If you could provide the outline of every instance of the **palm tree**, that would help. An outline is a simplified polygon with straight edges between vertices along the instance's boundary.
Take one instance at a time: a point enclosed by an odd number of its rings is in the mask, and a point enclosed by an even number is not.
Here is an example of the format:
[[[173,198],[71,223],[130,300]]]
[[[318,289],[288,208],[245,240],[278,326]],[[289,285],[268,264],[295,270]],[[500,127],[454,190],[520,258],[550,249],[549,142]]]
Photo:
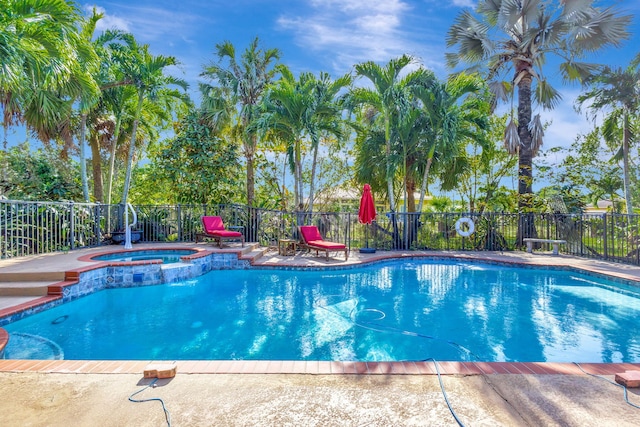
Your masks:
[[[448,33],[447,46],[456,48],[455,52],[446,54],[448,65],[454,69],[461,61],[474,66],[486,66],[491,88],[499,99],[513,98],[513,88],[518,88],[517,127],[513,120],[507,127],[505,142],[508,150],[519,155],[519,209],[523,212],[529,212],[532,206],[532,161],[542,143],[542,127],[538,116],[532,120],[532,104],[534,100],[545,109],[552,109],[561,99],[560,93],[551,86],[542,70],[548,57],[556,56],[560,58],[559,69],[565,80],[584,80],[596,69],[595,65],[576,61],[585,54],[609,46],[619,46],[629,35],[626,29],[633,16],[620,14],[613,8],[598,8],[593,0],[565,0],[557,2],[549,2],[541,0],[480,0],[475,15],[469,11],[460,12]],[[518,233],[518,242],[524,237],[536,237],[531,216],[521,216]]]
[[[302,73],[297,81],[287,66],[278,66],[277,70],[282,77],[268,89],[263,99],[262,107],[264,112],[256,122],[256,126],[266,137],[284,142],[287,148],[287,155],[294,178],[294,201],[296,210],[300,211],[304,210],[303,201],[303,189],[302,168],[303,146],[307,140],[312,122],[314,103],[313,91],[315,87],[315,79],[311,73]]]
[[[408,73],[403,77],[400,76],[408,66],[415,63],[415,59],[408,55],[404,55],[396,59],[393,59],[383,67],[371,61],[355,65],[356,76],[367,78],[373,84],[372,88],[357,87],[352,90],[347,103],[353,107],[370,109],[373,121],[378,122],[384,133],[385,159],[385,178],[387,182],[387,194],[392,214],[396,210],[394,191],[395,166],[393,159],[399,142],[393,130],[400,116],[405,115],[411,106],[412,95],[411,91],[412,87],[425,83],[426,80],[430,80],[431,74],[422,68]]]
[[[263,50],[259,48],[259,39],[256,37],[244,52],[239,59],[236,55],[236,50],[232,43],[228,41],[216,45],[216,51],[219,61],[206,67],[201,74],[225,89],[224,94],[231,98],[231,103],[236,106],[238,113],[238,126],[234,126],[241,130],[236,134],[240,137],[246,164],[247,205],[253,206],[255,197],[255,157],[258,141],[255,129],[251,124],[258,116],[259,103],[268,84],[274,76],[275,72],[273,66],[280,56],[280,51],[276,49],[269,49]]]
[[[286,66],[278,66],[277,70],[282,77],[268,89],[263,100],[264,113],[258,122],[258,127],[268,137],[282,142],[286,145],[288,156],[294,177],[294,192],[296,209],[300,211],[304,210],[303,183],[303,168],[302,159],[307,146],[312,152],[311,176],[309,186],[309,202],[307,208],[309,212],[313,211],[315,181],[320,141],[332,137],[340,139],[345,135],[338,96],[341,89],[349,85],[352,79],[348,74],[333,81],[327,73],[321,72],[318,79],[311,73],[302,73],[297,80]]]
[[[133,115],[133,123],[127,160],[125,180],[121,203],[126,204],[127,202],[136,143],[137,131],[144,105],[147,100],[157,101],[163,98],[171,98],[178,99],[185,103],[189,103],[189,99],[182,93],[176,90],[168,89],[169,86],[175,85],[186,91],[188,84],[183,80],[163,73],[166,68],[173,65],[177,65],[177,61],[174,57],[161,55],[155,56],[151,55],[148,50],[148,45],[142,45],[132,51],[131,61],[125,61],[121,64],[125,83],[130,84],[136,89],[135,111]]]
[[[633,207],[631,194],[630,145],[632,141],[637,141],[640,131],[632,118],[637,115],[640,109],[640,53],[626,69],[613,69],[609,67],[603,67],[601,71],[588,81],[589,90],[578,97],[577,101],[580,107],[587,101],[591,102],[588,108],[595,114],[604,110],[609,110],[602,126],[602,134],[607,142],[618,145],[620,133],[622,137],[621,149],[616,157],[621,158],[623,165],[623,179],[627,215],[633,215]]]
[[[22,122],[45,143],[56,137],[65,140],[65,152],[72,145],[73,125],[73,102],[78,99],[82,113],[79,141],[82,183],[84,200],[88,201],[89,197],[84,146],[84,141],[87,105],[97,99],[99,91],[93,75],[98,60],[91,44],[91,36],[97,22],[103,16],[95,12],[86,20],[73,3],[60,1],[28,1],[20,2],[10,1],[0,14],[3,29],[0,35],[0,49],[6,56],[2,54],[3,64],[0,68],[0,91],[4,113],[3,122],[5,128],[13,124]]]
[[[439,168],[444,172],[442,182],[444,189],[450,189],[455,185],[457,176],[455,172],[460,170],[462,165],[455,165],[465,157],[464,152],[466,142],[472,140],[484,147],[489,144],[483,133],[488,127],[489,106],[485,90],[485,82],[478,76],[461,73],[450,77],[445,83],[435,82],[427,88],[421,87],[416,88],[415,93],[422,103],[427,121],[424,131],[427,135],[427,142],[420,152],[426,153],[426,162],[423,167],[423,173],[417,212],[422,211],[429,176],[434,159],[438,158],[443,166]]]
[[[57,107],[50,96],[42,96],[39,100],[35,98],[34,87],[53,92],[68,80],[70,70],[74,70],[74,56],[73,43],[77,36],[76,23],[80,21],[81,15],[75,4],[70,2],[30,0],[18,1],[4,1],[0,13],[0,105],[3,110],[3,124],[5,128],[24,121],[24,113],[30,103],[40,101],[41,113],[53,118]]]
[[[410,111],[416,107],[413,90],[417,87],[428,87],[433,82],[433,74],[421,67],[402,76],[408,66],[415,64],[414,58],[408,55],[404,55],[396,59],[393,59],[383,67],[371,61],[355,65],[356,76],[367,78],[373,84],[372,88],[357,87],[353,89],[349,95],[347,104],[352,108],[361,109],[359,116],[370,124],[361,129],[366,135],[363,142],[375,144],[384,140],[384,178],[386,182],[393,232],[392,238],[394,247],[401,247],[402,243],[399,235],[396,214],[396,205],[394,191],[394,182],[399,169],[404,169],[405,175],[404,184],[407,185],[406,150],[406,134],[404,141],[399,130],[404,125],[413,126],[413,119],[407,120],[411,115]],[[398,167],[404,162],[404,167]]]
[[[87,117],[91,108],[99,99],[100,92],[95,81],[99,67],[98,57],[93,50],[92,41],[97,22],[105,16],[101,13],[98,14],[94,6],[91,16],[83,21],[80,33],[80,40],[85,50],[90,50],[95,54],[91,55],[83,55],[79,57],[79,72],[81,76],[87,83],[80,87],[85,89],[81,91],[78,96],[80,113],[81,117],[80,124],[80,129],[78,141],[80,156],[80,161],[81,179],[83,191],[84,201],[89,203],[89,194],[88,181],[86,169],[86,161],[85,146]]]
[[[101,89],[101,107],[103,108],[102,121],[112,123],[113,131],[107,132],[108,140],[108,152],[105,195],[104,199],[106,204],[112,204],[113,182],[116,171],[115,167],[118,148],[124,144],[122,133],[123,124],[131,120],[135,110],[134,100],[136,95],[136,89],[131,85],[131,81],[125,77],[122,65],[132,60],[138,45],[131,34],[115,30],[106,30],[94,41],[94,45],[101,59],[99,78]],[[94,179],[94,192],[96,188],[96,183]]]
[[[342,76],[333,81],[328,73],[321,72],[315,82],[312,92],[313,100],[313,110],[311,113],[311,119],[308,124],[309,128],[309,135],[311,139],[312,161],[309,194],[309,204],[308,208],[309,212],[313,212],[315,182],[319,148],[321,139],[327,139],[333,136],[340,141],[344,136],[344,122],[342,119],[342,110],[343,100],[340,96],[341,91],[352,83],[352,77],[348,74]]]

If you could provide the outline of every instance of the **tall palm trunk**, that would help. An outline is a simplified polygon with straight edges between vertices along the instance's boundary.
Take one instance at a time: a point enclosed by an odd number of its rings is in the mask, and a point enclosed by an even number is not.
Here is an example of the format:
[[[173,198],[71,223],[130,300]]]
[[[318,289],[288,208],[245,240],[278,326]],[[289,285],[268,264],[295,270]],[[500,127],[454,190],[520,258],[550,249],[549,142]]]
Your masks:
[[[80,151],[80,159],[81,177],[83,192],[84,201],[89,203],[89,194],[87,173],[86,166],[85,140],[86,136],[86,127],[87,113],[83,113],[81,116],[81,124],[79,145]]]
[[[254,159],[255,149],[257,146],[257,135],[250,135],[250,140],[245,146],[245,156],[247,164],[246,163],[247,171],[246,169],[247,189],[247,204],[250,208],[254,206],[255,196],[255,168]]]
[[[385,120],[385,142],[386,164],[386,175],[388,190],[388,195],[390,207],[391,212],[394,213],[396,210],[396,206],[393,188],[393,178],[394,174],[392,169],[391,156],[390,126],[390,120],[387,113]]]
[[[629,157],[631,134],[629,120],[629,114],[625,108],[623,115],[623,174],[625,198],[627,215],[633,215],[633,210],[631,194],[630,172]]]
[[[420,212],[416,213],[416,203],[415,198],[416,182],[414,176],[405,174],[406,212],[405,211],[406,219],[404,222],[404,241],[403,245],[406,249],[410,248],[417,239],[418,228],[419,224],[419,218]],[[408,158],[405,164],[405,171],[412,170],[416,159]]]
[[[393,182],[394,171],[393,171],[391,159],[390,123],[388,113],[385,114],[385,143],[386,165],[386,174],[388,190],[388,195],[391,213],[390,217],[392,224],[392,241],[393,249],[397,249],[402,248],[401,238],[398,227],[396,211],[396,204],[394,195]]]
[[[315,189],[314,187],[315,179],[317,164],[317,159],[319,147],[319,140],[314,145],[313,154],[311,174],[311,178],[309,189],[309,204],[308,209],[310,213],[313,213],[314,191]]]
[[[408,213],[412,213],[416,212],[416,207],[415,196],[416,184],[415,179],[412,175],[407,175],[405,179],[406,205]],[[411,159],[407,159],[405,164],[406,170],[412,170],[416,160]]]
[[[137,130],[139,119],[141,114],[142,106],[144,98],[144,91],[140,89],[138,97],[138,102],[134,118],[131,137],[129,150],[127,160],[127,166],[124,186],[122,198],[121,203],[126,205],[128,196],[131,177],[133,165],[133,158],[135,151],[135,146]]]
[[[117,114],[116,123],[114,132],[113,137],[113,142],[110,148],[109,163],[109,167],[107,179],[106,204],[110,205],[112,201],[112,195],[113,179],[115,172],[115,161],[117,146],[121,125],[121,114]]]
[[[423,208],[424,199],[426,194],[427,183],[431,165],[432,165],[435,148],[435,142],[429,152],[426,165],[421,184],[420,191],[420,197],[417,209],[417,212],[421,213]]]
[[[296,209],[301,212],[304,208],[303,192],[302,179],[302,163],[301,146],[301,142],[298,138],[295,143],[294,162],[295,183],[296,193]]]
[[[96,134],[90,139],[89,144],[92,154],[92,166],[93,186],[94,190],[93,193],[95,201],[102,203],[104,199],[101,155],[100,157],[99,135]]]
[[[517,241],[519,245],[523,244],[523,238],[531,237],[533,238],[537,237],[537,233],[534,222],[534,216],[532,212],[533,202],[532,182],[533,178],[532,169],[532,160],[533,156],[531,131],[528,129],[532,114],[531,107],[531,91],[532,79],[529,74],[522,78],[518,84],[518,134],[520,139],[519,152],[518,179],[519,198],[518,202],[519,214],[519,224],[517,236]]]

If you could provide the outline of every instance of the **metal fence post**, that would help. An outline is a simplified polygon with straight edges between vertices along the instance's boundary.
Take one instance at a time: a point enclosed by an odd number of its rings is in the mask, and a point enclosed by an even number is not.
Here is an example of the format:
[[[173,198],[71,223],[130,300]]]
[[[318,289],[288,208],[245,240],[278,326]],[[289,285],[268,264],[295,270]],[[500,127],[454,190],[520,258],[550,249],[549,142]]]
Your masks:
[[[348,248],[349,252],[351,249],[351,217],[350,219],[351,213],[349,213],[351,212],[347,213],[347,223],[346,236]]]
[[[95,236],[94,236],[96,244],[100,244],[101,242],[101,234],[102,236],[100,221],[101,204],[98,201],[94,207],[94,230]]]
[[[607,215],[605,212],[603,215],[603,244],[604,248],[603,253],[604,258],[607,259],[608,257],[608,242],[607,221]]]
[[[177,206],[177,219],[178,237],[178,241],[182,242],[183,240],[183,235],[182,214],[181,206],[180,202]]]
[[[448,215],[447,213],[444,214],[445,230],[445,236],[446,246],[447,250],[450,250],[449,236]]]
[[[75,219],[74,206],[74,202],[70,202],[70,234],[69,232],[70,246],[69,244],[70,249],[74,249],[75,247]]]

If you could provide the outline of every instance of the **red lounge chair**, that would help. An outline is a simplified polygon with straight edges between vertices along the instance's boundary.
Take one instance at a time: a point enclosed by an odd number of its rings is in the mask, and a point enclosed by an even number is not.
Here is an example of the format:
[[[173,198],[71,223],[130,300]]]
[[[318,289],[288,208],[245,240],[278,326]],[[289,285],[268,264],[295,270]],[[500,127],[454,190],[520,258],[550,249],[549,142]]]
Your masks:
[[[344,251],[346,261],[348,258],[348,249],[344,244],[326,241],[322,237],[317,227],[315,226],[300,226],[299,228],[301,241],[300,246],[307,249],[316,251],[316,256],[318,256],[319,251],[325,251],[327,260],[330,251],[339,252]]]
[[[204,233],[196,233],[196,242],[197,244],[200,238],[210,238],[214,239],[218,242],[218,246],[222,249],[222,240],[234,240],[241,239],[243,248],[244,246],[244,237],[242,233],[237,231],[232,231],[226,230],[221,217],[217,216],[202,216],[201,218],[204,229]]]

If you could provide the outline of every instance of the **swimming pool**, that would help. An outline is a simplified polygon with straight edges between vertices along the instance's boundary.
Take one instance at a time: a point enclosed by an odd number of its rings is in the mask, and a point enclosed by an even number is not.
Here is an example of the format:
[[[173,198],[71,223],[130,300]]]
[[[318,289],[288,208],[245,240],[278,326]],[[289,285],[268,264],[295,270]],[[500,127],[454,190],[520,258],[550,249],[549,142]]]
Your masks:
[[[111,261],[124,262],[150,260],[162,260],[164,264],[180,262],[182,256],[192,255],[199,252],[195,250],[179,249],[164,249],[162,250],[143,250],[121,251],[92,257],[91,260],[104,261]]]
[[[212,271],[196,279],[173,284],[136,288],[106,290],[4,326],[10,335],[16,333],[41,337],[60,346],[66,359],[203,360],[213,359],[386,361],[427,359],[469,361],[640,362],[640,327],[636,320],[640,312],[640,296],[636,288],[567,271],[529,269],[456,261],[402,260],[346,270],[314,271],[257,269]],[[4,356],[12,358],[11,337]]]

